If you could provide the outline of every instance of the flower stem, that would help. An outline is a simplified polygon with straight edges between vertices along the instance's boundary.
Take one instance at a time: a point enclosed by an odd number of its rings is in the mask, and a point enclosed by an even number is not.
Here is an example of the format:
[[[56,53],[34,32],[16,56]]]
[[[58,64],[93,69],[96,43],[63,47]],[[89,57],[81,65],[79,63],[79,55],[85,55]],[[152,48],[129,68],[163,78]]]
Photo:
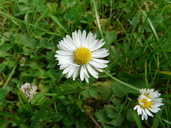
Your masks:
[[[9,82],[11,78],[14,73],[17,66],[15,65],[12,70],[7,80],[2,88],[5,89],[6,89],[6,87]]]
[[[91,0],[91,1],[93,5],[96,19],[99,30],[101,37],[104,39],[103,33],[101,27],[98,13],[97,8],[97,3],[96,5],[95,0]]]
[[[137,91],[139,91],[139,88],[135,87],[134,86],[124,82],[114,77],[107,72],[108,71],[103,70],[104,72],[105,73],[114,80],[128,87]]]

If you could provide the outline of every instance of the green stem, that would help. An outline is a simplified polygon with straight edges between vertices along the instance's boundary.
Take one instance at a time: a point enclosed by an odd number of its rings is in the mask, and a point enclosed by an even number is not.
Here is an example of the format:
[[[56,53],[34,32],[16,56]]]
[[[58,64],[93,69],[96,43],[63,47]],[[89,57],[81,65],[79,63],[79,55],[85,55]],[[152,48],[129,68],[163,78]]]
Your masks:
[[[98,13],[97,6],[94,0],[91,0],[93,5],[96,18],[97,23],[100,33],[101,37],[104,39],[103,33],[101,27]]]
[[[12,70],[7,80],[2,88],[5,89],[6,89],[6,87],[9,82],[11,78],[14,73],[17,66],[18,65],[15,65]]]
[[[105,73],[109,76],[114,80],[128,87],[137,91],[139,91],[139,88],[133,86],[122,81],[114,77],[107,72],[108,71],[103,70],[104,72]]]

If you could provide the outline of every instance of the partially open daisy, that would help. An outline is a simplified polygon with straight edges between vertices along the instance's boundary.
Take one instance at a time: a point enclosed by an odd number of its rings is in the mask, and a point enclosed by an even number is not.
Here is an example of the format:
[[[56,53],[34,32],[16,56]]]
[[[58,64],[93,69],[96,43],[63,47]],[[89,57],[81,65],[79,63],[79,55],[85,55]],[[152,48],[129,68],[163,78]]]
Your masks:
[[[89,80],[90,74],[97,79],[98,77],[98,71],[102,72],[101,68],[106,68],[107,66],[108,61],[101,58],[107,57],[109,53],[107,52],[109,51],[104,48],[100,48],[104,45],[104,43],[102,39],[100,40],[96,39],[96,35],[90,32],[86,36],[86,32],[85,30],[82,32],[79,30],[72,33],[72,37],[68,36],[70,35],[66,35],[66,37],[61,40],[57,46],[60,49],[55,52],[57,53],[55,56],[58,61],[59,61],[58,65],[60,65],[60,69],[64,70],[63,73],[63,74],[67,74],[67,78],[71,78],[72,77],[74,81],[79,74],[81,80],[83,81],[85,79],[88,84]]]
[[[146,120],[148,119],[148,115],[149,116],[153,117],[152,113],[157,113],[160,109],[159,107],[165,104],[162,103],[162,101],[163,99],[158,97],[161,95],[158,91],[154,91],[154,89],[140,89],[139,91],[141,95],[139,96],[138,101],[139,104],[134,107],[134,111],[135,110],[137,109],[138,115],[142,115],[141,118],[143,121],[144,119]]]

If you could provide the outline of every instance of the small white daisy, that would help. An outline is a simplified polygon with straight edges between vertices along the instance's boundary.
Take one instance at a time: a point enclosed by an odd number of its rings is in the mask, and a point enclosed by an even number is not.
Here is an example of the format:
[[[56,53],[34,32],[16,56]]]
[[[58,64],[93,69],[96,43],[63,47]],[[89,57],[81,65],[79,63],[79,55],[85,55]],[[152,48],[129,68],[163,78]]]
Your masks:
[[[76,31],[72,33],[72,37],[68,36],[70,35],[66,35],[66,37],[61,40],[57,46],[60,49],[55,52],[58,53],[54,56],[57,58],[55,59],[59,61],[60,69],[64,70],[63,71],[63,74],[67,74],[66,78],[70,78],[72,77],[74,81],[79,74],[81,80],[83,81],[85,79],[88,84],[89,80],[88,79],[90,74],[97,79],[98,77],[98,71],[102,72],[101,68],[106,68],[109,61],[102,59],[103,58],[108,56],[109,55],[108,50],[104,49],[106,48],[101,48],[105,43],[104,44],[103,39],[100,40],[96,39],[96,35],[90,32],[89,32],[87,36],[86,33],[85,29],[82,33],[79,29],[78,32]]]
[[[37,87],[37,86],[33,84],[27,83],[25,83],[25,84],[21,86],[21,89],[22,91],[28,99],[30,103],[31,100],[37,92],[36,93]]]
[[[158,108],[163,105],[164,105],[162,102],[163,99],[158,97],[161,95],[158,91],[154,91],[154,89],[140,89],[139,91],[141,95],[139,96],[138,101],[139,104],[134,107],[134,111],[135,110],[137,109],[138,115],[142,115],[141,118],[143,120],[145,119],[146,120],[148,119],[148,115],[149,116],[153,117],[152,113],[156,113],[160,110],[162,109]]]

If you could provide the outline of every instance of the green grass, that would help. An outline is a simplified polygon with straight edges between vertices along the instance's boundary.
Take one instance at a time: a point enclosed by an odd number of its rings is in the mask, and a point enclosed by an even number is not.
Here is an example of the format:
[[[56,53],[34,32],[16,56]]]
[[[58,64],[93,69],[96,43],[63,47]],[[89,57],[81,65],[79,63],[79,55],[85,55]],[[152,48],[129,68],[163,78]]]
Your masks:
[[[171,40],[171,10],[171,2],[166,0],[161,1],[155,0],[151,1],[139,0],[43,0],[0,0],[0,128],[16,127],[23,128],[93,128],[97,127],[110,128],[116,127],[121,128],[171,128],[171,98]],[[99,79],[90,78],[90,85],[77,79],[74,81],[65,78],[58,66],[54,56],[57,49],[56,45],[66,34],[71,35],[73,31],[78,29],[90,31],[97,35],[98,39],[104,38],[105,43],[104,47],[108,49],[110,54],[107,58],[110,62],[104,72],[99,74]],[[140,117],[133,109],[136,104],[138,96],[137,88],[153,88],[161,93],[165,105],[161,107],[161,111],[155,114],[153,118],[149,117],[148,121],[141,121]],[[30,104],[19,88],[26,82],[37,84],[38,92]],[[23,56],[26,60],[21,60]],[[24,66],[19,65],[24,64]]]

